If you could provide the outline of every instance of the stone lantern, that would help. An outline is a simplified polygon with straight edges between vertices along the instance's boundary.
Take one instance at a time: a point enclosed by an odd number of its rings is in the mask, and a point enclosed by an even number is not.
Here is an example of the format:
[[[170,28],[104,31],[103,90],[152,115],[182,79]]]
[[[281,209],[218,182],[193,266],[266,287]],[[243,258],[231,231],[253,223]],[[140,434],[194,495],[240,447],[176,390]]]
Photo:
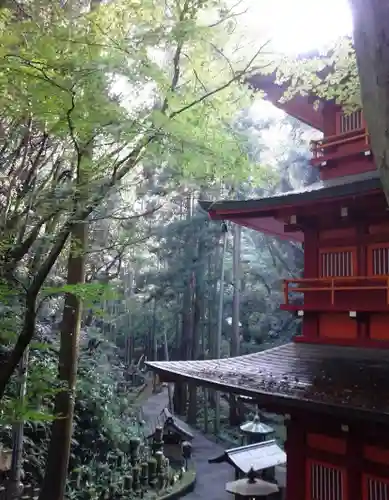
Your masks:
[[[253,500],[269,498],[280,490],[277,485],[258,478],[257,477],[252,467],[248,473],[246,478],[240,479],[226,484],[226,492],[233,494],[236,500],[245,499]]]
[[[182,455],[184,462],[184,467],[186,471],[188,468],[188,461],[190,460],[192,453],[192,446],[190,442],[188,441],[184,441],[182,444]]]
[[[261,421],[258,412],[252,420],[245,423],[240,426],[240,429],[243,435],[243,445],[246,444],[247,445],[261,442],[265,441],[269,439],[270,435],[274,433],[274,429]]]

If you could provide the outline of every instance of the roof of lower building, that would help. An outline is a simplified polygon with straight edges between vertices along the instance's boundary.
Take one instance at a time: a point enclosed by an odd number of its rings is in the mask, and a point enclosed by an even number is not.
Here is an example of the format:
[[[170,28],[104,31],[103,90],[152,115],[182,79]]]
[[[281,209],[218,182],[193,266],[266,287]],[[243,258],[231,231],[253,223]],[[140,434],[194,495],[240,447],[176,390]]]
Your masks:
[[[386,387],[389,376],[389,350],[300,343],[294,342],[258,353],[232,358],[216,360],[192,361],[148,362],[148,366],[168,380],[187,380],[225,392],[251,396],[264,407],[280,407],[284,412],[297,407],[308,408],[341,416],[349,416],[351,409],[357,417],[389,423],[389,392]]]
[[[210,463],[218,463],[227,462],[244,473],[247,474],[252,467],[256,473],[265,469],[286,463],[286,454],[277,444],[275,440],[270,440],[262,442],[226,450],[220,455],[207,461]]]
[[[376,189],[381,189],[381,185],[379,175],[377,170],[373,170],[358,174],[319,181],[298,190],[290,191],[259,199],[217,201],[213,202],[209,201],[200,201],[200,206],[208,212],[223,216],[225,210],[231,217],[233,213],[245,215],[246,217],[258,215],[258,212],[288,205],[297,205],[312,201],[323,200],[327,198],[357,196]]]
[[[145,433],[147,438],[151,438],[154,434],[157,427],[161,427],[165,431],[169,430],[174,432],[180,435],[183,439],[191,441],[194,437],[190,429],[186,424],[176,417],[170,412],[168,408],[164,408],[160,414],[157,418],[148,428]]]

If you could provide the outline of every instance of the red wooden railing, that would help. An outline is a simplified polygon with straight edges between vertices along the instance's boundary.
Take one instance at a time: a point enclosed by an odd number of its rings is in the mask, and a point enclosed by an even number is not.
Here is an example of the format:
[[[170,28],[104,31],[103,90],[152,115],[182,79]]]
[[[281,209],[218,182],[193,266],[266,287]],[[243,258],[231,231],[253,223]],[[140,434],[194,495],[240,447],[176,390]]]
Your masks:
[[[330,294],[331,301],[331,305],[335,305],[336,292],[341,291],[363,291],[384,290],[386,293],[386,301],[389,306],[389,275],[381,276],[359,277],[352,276],[348,277],[339,277],[308,279],[308,278],[284,280],[283,287],[285,305],[290,305],[289,298],[289,294],[294,293],[322,292]],[[301,306],[302,310],[305,307]]]
[[[313,156],[313,161],[317,160],[324,161],[329,157],[333,159],[344,155],[344,151],[342,147],[348,145],[355,144],[355,150],[348,152],[358,152],[366,150],[369,144],[369,135],[365,127],[359,129],[353,130],[331,136],[328,136],[322,139],[311,141],[311,149]]]

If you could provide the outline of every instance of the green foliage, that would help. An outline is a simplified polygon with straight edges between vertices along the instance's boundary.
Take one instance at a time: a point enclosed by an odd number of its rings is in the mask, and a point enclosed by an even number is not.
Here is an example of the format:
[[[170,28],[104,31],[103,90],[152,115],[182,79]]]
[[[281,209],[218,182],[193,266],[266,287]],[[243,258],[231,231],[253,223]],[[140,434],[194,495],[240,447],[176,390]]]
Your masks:
[[[67,284],[59,287],[44,287],[42,290],[42,295],[44,298],[56,296],[56,295],[71,294],[77,297],[83,301],[85,307],[99,309],[103,300],[115,300],[117,297],[117,292],[110,285],[102,283],[86,283],[82,284],[71,285]]]
[[[107,343],[103,343],[92,353],[82,346],[80,359],[71,461],[73,469],[79,464],[93,462],[101,451],[104,456],[108,453],[120,454],[127,450],[129,438],[143,434],[138,424],[137,408],[134,404],[138,390],[128,381],[125,391],[120,391],[118,387],[125,375],[125,369],[115,351],[115,347]],[[0,408],[0,417],[2,424],[0,431],[0,440],[6,447],[10,446],[12,424],[19,420],[25,420],[25,456],[29,458],[25,464],[25,471],[29,480],[36,484],[40,482],[44,473],[45,457],[50,436],[50,424],[53,419],[53,398],[60,388],[52,383],[56,379],[57,365],[57,355],[55,347],[42,342],[31,345],[27,392],[24,402],[20,404],[15,396],[18,380],[14,380]]]
[[[15,23],[9,11],[2,10],[1,20],[4,27],[12,25],[12,30],[4,29],[0,38],[0,82],[4,90],[0,100],[2,106],[15,120],[25,119],[27,113],[33,117],[36,126],[47,130],[56,137],[63,139],[70,135],[69,154],[82,156],[83,168],[91,171],[87,178],[96,184],[115,163],[111,148],[102,147],[92,162],[83,153],[84,145],[94,137],[97,143],[117,141],[123,151],[144,144],[141,155],[169,162],[170,168],[176,168],[185,175],[202,179],[217,174],[230,177],[246,176],[251,169],[250,163],[240,146],[238,137],[230,131],[229,124],[238,110],[249,102],[247,91],[243,91],[238,79],[259,58],[235,55],[230,61],[221,51],[228,38],[223,23],[209,29],[201,20],[213,2],[194,3],[180,2],[162,9],[158,2],[149,0],[141,5],[135,0],[120,0],[101,5],[91,13],[68,17],[67,11],[54,4],[43,5],[44,16],[33,15]],[[95,197],[89,181],[82,189],[87,197]],[[119,179],[128,168],[121,165],[116,174]],[[128,97],[136,95],[136,101],[128,102]]]
[[[311,93],[319,98],[332,99],[349,110],[361,107],[360,85],[355,52],[350,38],[341,38],[322,55],[291,60],[284,59],[278,68],[277,76],[279,82],[289,82],[289,88],[284,97],[287,100],[297,93],[304,95]]]

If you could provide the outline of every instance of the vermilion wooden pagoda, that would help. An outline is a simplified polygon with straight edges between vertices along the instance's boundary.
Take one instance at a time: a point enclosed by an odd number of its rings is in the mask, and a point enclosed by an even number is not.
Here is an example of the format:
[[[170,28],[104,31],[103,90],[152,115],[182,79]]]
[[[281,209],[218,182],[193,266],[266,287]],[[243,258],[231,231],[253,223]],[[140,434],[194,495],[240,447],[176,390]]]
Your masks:
[[[284,303],[281,307],[303,318],[302,334],[295,337],[292,343],[255,354],[220,360],[147,363],[166,381],[184,380],[223,391],[252,397],[266,410],[286,415],[287,424],[287,500],[389,500],[389,217],[387,204],[374,165],[362,112],[358,111],[348,115],[332,102],[321,101],[317,110],[313,107],[314,96],[299,96],[282,105],[277,102],[283,91],[270,81],[254,78],[251,83],[265,90],[272,101],[291,115],[322,131],[324,139],[312,143],[312,164],[320,168],[321,181],[304,189],[257,200],[202,203],[212,219],[227,219],[243,226],[286,239],[304,243],[305,264],[303,278],[284,282]]]

